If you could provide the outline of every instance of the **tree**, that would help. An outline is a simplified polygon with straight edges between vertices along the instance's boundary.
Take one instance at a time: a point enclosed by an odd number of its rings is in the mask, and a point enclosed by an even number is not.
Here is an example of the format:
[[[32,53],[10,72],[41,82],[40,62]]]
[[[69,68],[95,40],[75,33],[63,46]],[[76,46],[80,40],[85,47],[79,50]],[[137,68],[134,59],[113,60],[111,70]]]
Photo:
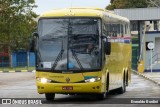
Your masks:
[[[131,6],[128,8],[144,8],[148,7],[149,4],[148,3],[146,0],[126,0],[129,2],[129,6]]]
[[[111,10],[116,9],[131,8],[143,8],[148,7],[148,2],[145,0],[111,0],[110,3],[106,8],[106,9]]]
[[[149,2],[149,7],[160,7],[160,0],[147,0],[148,4]]]
[[[8,46],[8,52],[10,55],[12,51],[15,51],[21,49],[26,49],[26,51],[29,47],[29,37],[32,31],[34,30],[37,23],[33,20],[38,16],[31,10],[36,7],[35,2],[34,0],[1,0],[0,3],[0,39],[1,37],[0,42]]]

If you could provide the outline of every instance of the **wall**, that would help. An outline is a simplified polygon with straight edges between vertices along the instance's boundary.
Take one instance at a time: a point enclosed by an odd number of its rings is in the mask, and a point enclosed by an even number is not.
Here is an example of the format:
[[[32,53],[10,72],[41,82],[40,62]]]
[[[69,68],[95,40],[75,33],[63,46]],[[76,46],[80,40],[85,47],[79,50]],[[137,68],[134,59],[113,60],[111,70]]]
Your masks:
[[[27,52],[25,51],[21,51],[17,52],[13,52],[12,55],[12,63],[13,67],[17,67],[21,66],[24,67],[22,66],[27,66]],[[32,52],[30,52],[29,55],[29,66],[35,66],[35,54]]]
[[[35,66],[35,53],[31,52],[29,54],[29,66]]]
[[[146,42],[153,41],[154,44],[158,45],[158,46],[155,46],[155,47],[152,52],[152,56],[156,55],[157,53],[157,49],[158,51],[160,47],[159,48],[160,44],[160,42],[155,41],[157,40],[157,37],[159,41],[160,37],[160,32],[149,32],[151,33],[146,33]],[[148,69],[149,65],[150,66],[151,52],[150,51],[146,51],[145,54],[144,59],[145,57],[145,69]],[[153,69],[160,69],[160,68],[159,64],[154,64]],[[153,62],[155,60],[153,57]]]

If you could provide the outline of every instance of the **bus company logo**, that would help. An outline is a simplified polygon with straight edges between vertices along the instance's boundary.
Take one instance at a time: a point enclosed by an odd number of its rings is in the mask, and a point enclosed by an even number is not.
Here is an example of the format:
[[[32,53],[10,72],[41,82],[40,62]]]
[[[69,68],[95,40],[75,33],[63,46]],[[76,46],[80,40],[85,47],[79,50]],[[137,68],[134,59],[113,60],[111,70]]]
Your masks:
[[[11,99],[2,99],[2,104],[11,104]]]
[[[68,76],[66,79],[67,84],[68,83],[70,82],[70,78]]]

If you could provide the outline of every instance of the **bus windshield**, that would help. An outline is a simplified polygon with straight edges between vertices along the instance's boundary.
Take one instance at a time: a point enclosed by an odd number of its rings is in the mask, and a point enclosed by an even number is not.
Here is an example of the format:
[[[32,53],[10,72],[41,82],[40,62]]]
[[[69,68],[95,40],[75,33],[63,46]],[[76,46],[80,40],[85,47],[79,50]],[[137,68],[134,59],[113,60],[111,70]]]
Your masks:
[[[37,45],[37,69],[40,70],[62,71],[70,71],[91,70],[95,70],[100,69],[101,65],[101,38],[100,40],[101,28],[100,19],[92,18],[65,18],[63,19],[40,19],[39,22],[38,29],[39,37]]]

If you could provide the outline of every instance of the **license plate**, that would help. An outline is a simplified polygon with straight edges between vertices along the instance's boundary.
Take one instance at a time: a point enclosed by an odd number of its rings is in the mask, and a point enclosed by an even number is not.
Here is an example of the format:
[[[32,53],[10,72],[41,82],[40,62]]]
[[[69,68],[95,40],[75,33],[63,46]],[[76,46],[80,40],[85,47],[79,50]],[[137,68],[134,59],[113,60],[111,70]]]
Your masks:
[[[73,87],[71,86],[64,86],[63,85],[62,90],[73,90]]]

